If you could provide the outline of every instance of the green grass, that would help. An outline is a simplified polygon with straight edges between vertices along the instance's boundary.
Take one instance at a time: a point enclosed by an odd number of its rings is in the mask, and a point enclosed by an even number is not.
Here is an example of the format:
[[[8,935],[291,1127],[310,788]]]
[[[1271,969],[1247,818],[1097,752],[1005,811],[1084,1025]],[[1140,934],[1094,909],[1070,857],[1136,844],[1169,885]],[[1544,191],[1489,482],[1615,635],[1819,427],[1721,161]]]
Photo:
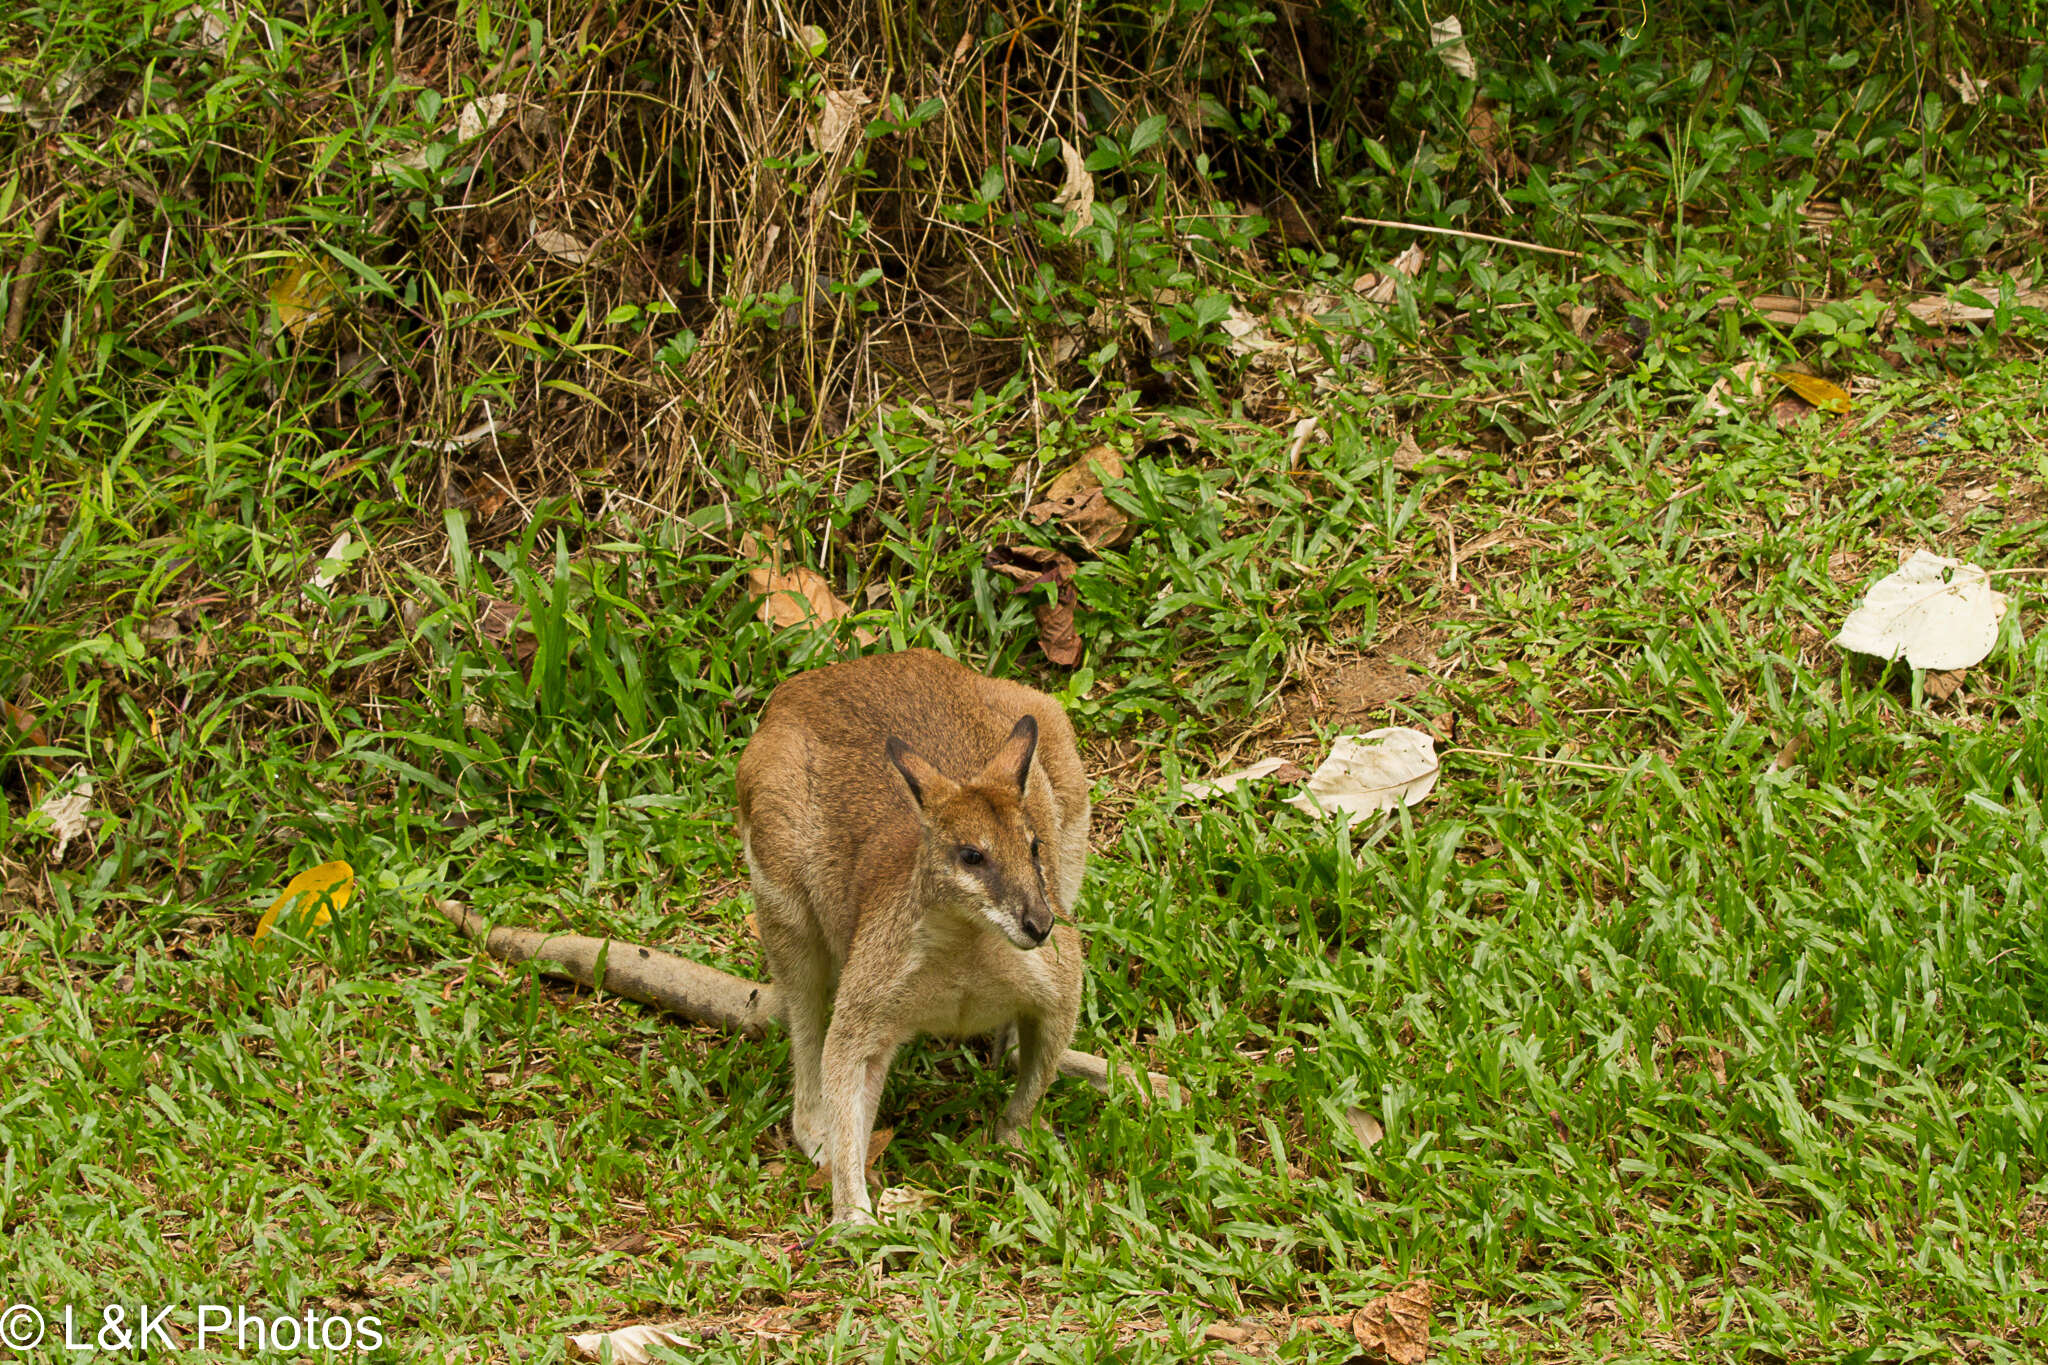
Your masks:
[[[14,296],[36,221],[55,205],[19,348],[0,360],[0,693],[41,726],[0,759],[0,1307],[196,1304],[377,1315],[390,1358],[560,1358],[563,1332],[688,1321],[694,1360],[1349,1359],[1349,1335],[1321,1324],[1414,1277],[1437,1287],[1433,1361],[2023,1362],[2048,1354],[2048,836],[2038,577],[2015,575],[1999,647],[1952,696],[1905,668],[1843,658],[1826,642],[1868,581],[1921,544],[1996,568],[2037,570],[2048,525],[2038,309],[1942,336],[1843,304],[1822,324],[1760,329],[1714,303],[1724,292],[1932,288],[2032,255],[2030,229],[1988,206],[2037,162],[2038,83],[1964,115],[1820,83],[1828,46],[1751,92],[1774,127],[1899,119],[1930,170],[1976,198],[1814,161],[1814,185],[1778,195],[1799,153],[1727,135],[1747,126],[1728,87],[1682,80],[1689,37],[1618,56],[1646,107],[1669,111],[1660,163],[1604,103],[1579,111],[1605,143],[1565,159],[1591,258],[1576,265],[1452,241],[1387,310],[1348,287],[1407,240],[1174,266],[1304,341],[1302,375],[1234,357],[1195,302],[1143,398],[1115,357],[956,403],[895,389],[841,431],[780,450],[611,424],[632,385],[672,398],[676,368],[653,358],[675,318],[598,325],[633,286],[623,266],[539,279],[431,195],[390,222],[371,162],[436,124],[390,33],[333,5],[235,33],[220,68],[110,6],[40,11],[12,31],[8,72],[60,72],[84,49],[124,70],[157,61],[169,105],[89,105],[49,145],[1,125],[0,272]],[[897,1129],[878,1176],[937,1197],[868,1240],[812,1242],[829,1211],[788,1150],[785,1055],[481,959],[430,909],[457,895],[505,922],[614,934],[753,974],[748,894],[730,830],[731,764],[778,681],[851,640],[756,620],[739,535],[781,533],[881,637],[876,649],[928,644],[1056,692],[1098,776],[1089,991],[1078,1045],[1169,1073],[1181,1103],[1152,1107],[1062,1081],[1014,1162],[988,1136],[1007,1079],[972,1048],[920,1044],[892,1075],[881,1120]],[[1179,783],[1278,752],[1311,767],[1336,729],[1417,723],[1456,734],[1441,786],[1379,837],[1350,837],[1256,792],[1195,807]],[[1035,646],[1030,601],[980,565],[991,543],[1057,535],[1022,523],[1025,489],[1098,440],[1118,445],[1131,545],[1084,560],[1077,574],[1082,667],[1047,666]],[[547,108],[571,108],[570,75],[616,92],[643,78],[645,34],[507,56],[534,31],[480,7],[423,19],[407,61],[436,50],[477,90],[499,60]],[[1702,398],[1733,362],[1803,359],[1864,383],[1849,418],[1711,416]],[[345,275],[344,339],[269,336],[267,290],[315,230]],[[1365,162],[1344,166],[1350,208],[1507,229],[1442,161],[1387,201]],[[357,897],[327,927],[250,940],[259,913],[294,871],[346,858]],[[1350,716],[1310,704],[1346,665],[1404,659],[1423,685]],[[93,779],[96,827],[55,864],[49,822],[31,812],[62,773]],[[1577,98],[1611,100],[1591,57],[1523,90],[1524,117],[1545,139]],[[1820,175],[1868,199],[1825,243],[1799,216]],[[1155,239],[1104,229],[1104,260],[1138,289]],[[522,433],[445,454],[432,444],[489,416]],[[531,166],[487,168],[492,194],[539,194]],[[1445,462],[1411,474],[1391,459],[1405,433]],[[343,531],[355,544],[327,588],[307,586]],[[240,161],[261,148],[297,170],[253,181]],[[1238,1322],[1284,1340],[1231,1344],[1204,1328]],[[1385,1126],[1369,1150],[1345,1121],[1361,1107]]]

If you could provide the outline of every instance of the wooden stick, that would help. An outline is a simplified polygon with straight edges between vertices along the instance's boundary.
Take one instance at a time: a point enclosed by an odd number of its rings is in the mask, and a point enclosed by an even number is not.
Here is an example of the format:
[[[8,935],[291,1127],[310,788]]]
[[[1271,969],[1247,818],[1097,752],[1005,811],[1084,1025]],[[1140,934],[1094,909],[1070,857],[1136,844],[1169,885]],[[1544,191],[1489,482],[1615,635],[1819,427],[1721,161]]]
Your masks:
[[[534,962],[541,971],[566,978],[588,988],[597,988],[597,964],[604,959],[603,990],[657,1008],[692,1022],[708,1024],[753,1038],[762,1037],[770,1024],[780,1022],[779,996],[773,983],[754,982],[669,953],[618,940],[506,927],[489,928],[482,917],[458,901],[436,900],[436,909],[494,958],[510,963]],[[1082,1080],[1101,1093],[1109,1093],[1111,1064],[1105,1057],[1069,1049],[1061,1056],[1059,1074]],[[1146,1073],[1151,1090],[1158,1096],[1174,1093],[1171,1080],[1156,1073]]]
[[[1452,228],[1362,217],[1344,216],[1339,220],[1346,224],[1418,232],[1481,242],[1583,260],[1584,253],[1566,249],[1551,247],[1520,240]]]

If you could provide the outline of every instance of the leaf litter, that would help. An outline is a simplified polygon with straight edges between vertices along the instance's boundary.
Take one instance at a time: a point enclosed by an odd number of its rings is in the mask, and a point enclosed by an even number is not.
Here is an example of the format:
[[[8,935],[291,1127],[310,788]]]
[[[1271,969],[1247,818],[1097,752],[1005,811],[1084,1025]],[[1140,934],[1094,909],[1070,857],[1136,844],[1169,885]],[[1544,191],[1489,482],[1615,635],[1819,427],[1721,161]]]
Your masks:
[[[1848,616],[1832,642],[1840,648],[1889,660],[1904,658],[1911,667],[1940,672],[1963,670],[1978,664],[1992,651],[2007,604],[2006,596],[1992,589],[1986,569],[1918,548],[1896,570],[1871,584],[1859,606]]]
[[[1033,612],[1038,626],[1040,647],[1050,661],[1066,668],[1077,665],[1083,652],[1074,621],[1078,598],[1073,579],[1078,567],[1070,557],[1058,551],[1027,544],[993,547],[984,557],[985,568],[1010,579],[1018,591],[1033,592]],[[1050,598],[1034,590],[1048,587],[1053,590]]]
[[[1428,1352],[1433,1291],[1430,1281],[1417,1279],[1356,1310],[1350,1324],[1355,1339],[1368,1360],[1393,1365],[1423,1365]]]
[[[1313,814],[1341,814],[1351,826],[1368,816],[1418,804],[1433,790],[1441,771],[1433,737],[1412,727],[1396,726],[1338,738],[1324,762],[1310,775],[1305,792],[1289,799],[1289,804]]]
[[[1028,508],[1024,516],[1033,523],[1042,524],[1056,519],[1091,552],[1120,546],[1132,538],[1135,530],[1130,516],[1107,499],[1104,484],[1125,477],[1124,461],[1112,447],[1101,445],[1090,448],[1046,486],[1042,500]]]

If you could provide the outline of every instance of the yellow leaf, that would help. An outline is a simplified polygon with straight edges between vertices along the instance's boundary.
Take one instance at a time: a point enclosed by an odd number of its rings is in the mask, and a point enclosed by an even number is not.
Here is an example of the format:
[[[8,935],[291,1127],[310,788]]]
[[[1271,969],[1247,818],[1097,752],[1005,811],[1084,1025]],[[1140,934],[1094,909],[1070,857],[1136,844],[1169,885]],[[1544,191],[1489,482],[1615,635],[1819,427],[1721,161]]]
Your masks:
[[[1847,392],[1832,383],[1812,375],[1790,370],[1773,372],[1773,377],[1788,386],[1816,408],[1839,414],[1849,414],[1851,401]]]
[[[286,331],[295,339],[304,339],[307,333],[327,319],[333,312],[332,302],[336,291],[334,282],[319,264],[304,262],[284,272],[271,287],[270,296],[277,326]]]
[[[328,924],[332,911],[345,907],[353,892],[354,870],[347,861],[332,861],[304,871],[292,878],[282,893],[263,915],[253,934],[253,939],[260,940],[271,931],[279,917],[289,907],[294,918],[305,918],[310,909],[310,927]]]

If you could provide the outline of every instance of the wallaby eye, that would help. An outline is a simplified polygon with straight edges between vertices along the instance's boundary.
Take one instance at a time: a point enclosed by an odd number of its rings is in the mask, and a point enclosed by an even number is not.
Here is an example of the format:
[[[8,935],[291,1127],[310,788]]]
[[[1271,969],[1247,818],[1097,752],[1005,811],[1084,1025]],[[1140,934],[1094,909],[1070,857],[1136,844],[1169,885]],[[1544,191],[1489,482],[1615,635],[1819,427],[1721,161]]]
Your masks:
[[[985,861],[985,854],[979,849],[970,845],[962,845],[958,851],[959,862],[967,866],[979,866]]]

